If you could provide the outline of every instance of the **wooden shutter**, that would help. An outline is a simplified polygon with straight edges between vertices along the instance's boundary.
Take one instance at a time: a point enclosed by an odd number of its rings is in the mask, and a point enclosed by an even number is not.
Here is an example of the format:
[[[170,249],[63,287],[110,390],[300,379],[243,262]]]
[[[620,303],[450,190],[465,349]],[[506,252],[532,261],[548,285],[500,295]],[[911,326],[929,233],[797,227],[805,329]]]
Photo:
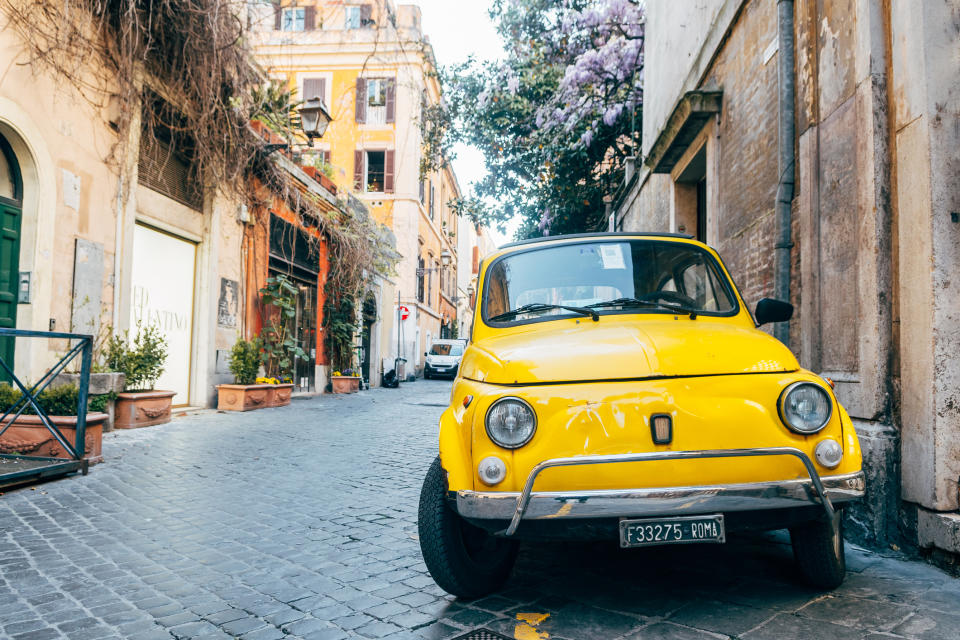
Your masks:
[[[385,108],[386,112],[386,123],[395,123],[395,107],[396,97],[395,95],[396,83],[395,79],[388,79],[386,82],[386,104]]]
[[[303,81],[302,99],[305,101],[316,97],[321,99],[325,104],[325,78],[305,78]]]
[[[360,10],[361,14],[361,28],[366,28],[372,26],[372,6],[368,4],[362,5]]]
[[[321,157],[324,164],[331,164],[331,150],[321,150]]]
[[[425,199],[425,182],[422,178],[419,182],[419,199],[421,204],[423,204]]]
[[[356,83],[356,97],[355,118],[356,122],[361,124],[366,122],[367,92],[367,84],[366,79],[358,77]]]
[[[315,30],[316,14],[316,7],[308,5],[304,9],[304,30]]]
[[[394,193],[394,182],[395,150],[386,150],[384,156],[384,165],[385,169],[384,182],[384,193]]]
[[[365,169],[365,152],[362,150],[356,150],[355,153],[354,178],[354,191],[361,192],[365,191],[364,184],[363,185]]]
[[[279,1],[274,3],[275,19],[275,30],[282,30],[282,9]]]

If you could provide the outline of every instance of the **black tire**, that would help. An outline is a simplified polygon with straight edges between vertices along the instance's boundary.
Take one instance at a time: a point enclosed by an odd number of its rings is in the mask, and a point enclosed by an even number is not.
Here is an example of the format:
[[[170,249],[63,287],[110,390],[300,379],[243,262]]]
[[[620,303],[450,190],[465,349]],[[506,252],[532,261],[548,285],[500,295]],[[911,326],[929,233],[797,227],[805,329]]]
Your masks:
[[[431,377],[431,376],[428,370],[425,369],[424,372],[424,379],[430,379]]]
[[[833,522],[823,519],[789,529],[795,558],[801,575],[808,584],[817,588],[831,590],[839,586],[845,578],[845,554],[841,511],[837,510]]]
[[[419,539],[424,562],[437,585],[452,595],[464,598],[476,598],[488,595],[500,589],[508,578],[516,559],[518,545],[516,541],[498,538],[482,529],[469,524],[450,507],[446,498],[445,473],[438,456],[431,466],[425,478],[420,498],[418,519]]]

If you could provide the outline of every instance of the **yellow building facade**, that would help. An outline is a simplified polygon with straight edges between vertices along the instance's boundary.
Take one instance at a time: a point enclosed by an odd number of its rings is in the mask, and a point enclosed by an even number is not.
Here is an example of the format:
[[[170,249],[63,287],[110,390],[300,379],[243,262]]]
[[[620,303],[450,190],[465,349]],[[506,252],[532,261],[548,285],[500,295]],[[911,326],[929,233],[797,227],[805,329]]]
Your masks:
[[[391,362],[397,355],[407,359],[405,374],[421,370],[431,340],[448,335],[456,325],[458,244],[456,238],[459,220],[449,204],[460,196],[460,188],[451,167],[421,173],[424,139],[421,123],[424,105],[437,104],[441,98],[431,46],[422,33],[420,8],[410,5],[395,5],[388,0],[349,2],[326,0],[304,0],[250,8],[255,56],[272,79],[289,84],[299,100],[321,97],[332,118],[328,131],[312,150],[305,150],[303,163],[313,160],[332,174],[337,185],[360,200],[376,219],[393,230],[401,257],[391,288],[385,287],[377,309],[383,321],[381,359]]]

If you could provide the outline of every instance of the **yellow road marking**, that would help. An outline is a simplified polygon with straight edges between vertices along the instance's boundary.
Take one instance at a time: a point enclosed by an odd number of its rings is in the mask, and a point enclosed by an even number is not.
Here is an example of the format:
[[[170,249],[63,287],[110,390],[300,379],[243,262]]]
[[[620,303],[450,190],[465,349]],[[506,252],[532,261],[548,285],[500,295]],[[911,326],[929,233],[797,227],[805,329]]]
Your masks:
[[[515,615],[519,623],[515,626],[514,633],[515,640],[546,640],[550,637],[547,632],[536,629],[535,627],[544,621],[551,614],[541,613],[519,613]]]

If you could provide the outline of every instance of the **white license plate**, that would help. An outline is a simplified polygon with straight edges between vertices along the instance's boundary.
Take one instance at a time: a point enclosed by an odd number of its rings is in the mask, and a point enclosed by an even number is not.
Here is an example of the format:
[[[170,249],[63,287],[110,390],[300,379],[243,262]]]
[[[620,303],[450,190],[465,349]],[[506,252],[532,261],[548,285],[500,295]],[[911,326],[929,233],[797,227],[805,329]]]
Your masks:
[[[725,543],[724,519],[722,514],[665,518],[625,519],[620,521],[620,547],[634,547],[654,545],[694,543]]]

